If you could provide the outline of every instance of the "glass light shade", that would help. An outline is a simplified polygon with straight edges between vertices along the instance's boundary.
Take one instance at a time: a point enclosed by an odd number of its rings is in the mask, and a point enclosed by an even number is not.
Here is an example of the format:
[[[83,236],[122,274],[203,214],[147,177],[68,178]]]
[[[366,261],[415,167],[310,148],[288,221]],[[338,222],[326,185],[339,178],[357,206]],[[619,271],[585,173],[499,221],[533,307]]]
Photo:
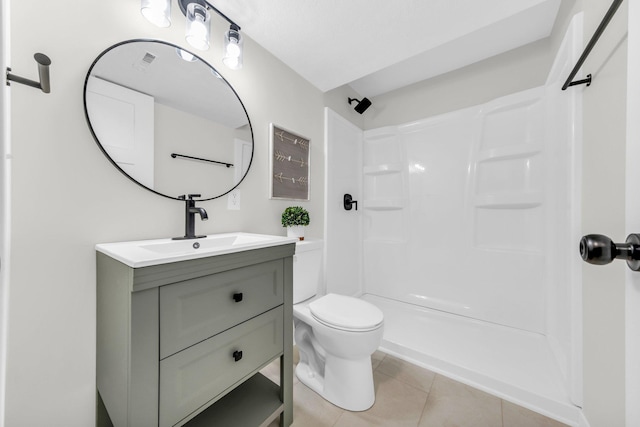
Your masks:
[[[182,59],[185,61],[190,62],[194,62],[196,61],[196,57],[192,54],[182,49],[178,48],[176,48],[177,55]]]
[[[210,13],[205,7],[197,3],[191,3],[187,6],[186,23],[186,39],[189,44],[200,50],[209,50],[210,28]]]
[[[147,20],[159,27],[169,27],[171,23],[171,0],[141,0],[141,13]]]
[[[225,34],[223,48],[223,62],[228,68],[236,70],[242,68],[243,62],[243,39],[238,30],[232,26]]]

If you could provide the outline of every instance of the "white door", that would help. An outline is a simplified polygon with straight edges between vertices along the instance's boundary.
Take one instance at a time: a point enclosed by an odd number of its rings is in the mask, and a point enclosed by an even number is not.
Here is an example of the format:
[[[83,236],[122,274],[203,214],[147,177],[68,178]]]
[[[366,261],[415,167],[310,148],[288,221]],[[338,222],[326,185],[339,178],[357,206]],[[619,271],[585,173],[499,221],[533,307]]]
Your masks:
[[[252,148],[251,143],[237,138],[234,141],[234,184],[237,184],[243,178],[247,171],[250,165],[252,158]]]
[[[101,144],[115,163],[130,176],[147,187],[153,189],[154,183],[154,98],[150,96],[98,78],[92,77],[88,80],[86,93],[87,109],[93,130]]]
[[[637,77],[640,72],[640,26],[630,24],[640,22],[640,0],[630,0],[628,4],[628,19],[627,106],[627,138],[626,161],[626,233],[640,233],[640,169],[637,164],[640,159],[640,104],[640,81]],[[628,270],[626,274],[625,333],[626,361],[625,365],[626,393],[626,423],[627,427],[640,426],[640,387],[640,272],[635,272]]]

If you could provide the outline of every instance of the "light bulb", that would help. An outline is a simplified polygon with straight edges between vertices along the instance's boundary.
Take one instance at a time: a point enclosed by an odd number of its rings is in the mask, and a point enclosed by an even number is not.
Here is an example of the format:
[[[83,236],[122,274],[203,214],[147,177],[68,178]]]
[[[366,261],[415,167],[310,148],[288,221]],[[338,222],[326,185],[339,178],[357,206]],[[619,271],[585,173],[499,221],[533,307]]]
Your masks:
[[[196,3],[190,3],[187,8],[186,37],[187,42],[199,50],[205,50],[209,49],[210,18],[210,14],[206,7]]]
[[[168,27],[171,23],[170,16],[171,18],[171,0],[141,0],[141,13],[148,21],[159,27]]]
[[[176,49],[176,50],[179,57],[184,60],[188,62],[192,62],[196,61],[196,57],[192,54],[189,52],[179,48]]]
[[[243,58],[243,39],[237,26],[233,25],[229,29],[225,34],[223,48],[223,62],[228,68],[236,70],[242,68]]]
[[[231,57],[237,58],[241,55],[241,50],[236,41],[232,40],[231,40],[229,44],[227,45],[226,50],[227,55]]]
[[[224,59],[223,57],[223,62],[228,68],[233,69],[239,69],[239,63],[238,58],[234,57],[225,57]]]

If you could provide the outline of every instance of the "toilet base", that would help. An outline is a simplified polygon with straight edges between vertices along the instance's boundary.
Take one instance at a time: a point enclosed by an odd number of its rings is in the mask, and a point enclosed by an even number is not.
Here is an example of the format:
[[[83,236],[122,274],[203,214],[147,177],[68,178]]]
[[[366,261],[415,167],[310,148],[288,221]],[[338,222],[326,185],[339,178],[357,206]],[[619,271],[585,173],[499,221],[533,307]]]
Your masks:
[[[313,371],[308,364],[302,361],[302,357],[295,370],[296,376],[305,385],[333,404],[346,410],[353,411],[364,411],[370,408],[375,402],[375,396],[371,360],[370,356],[357,360],[341,359],[327,353],[324,368],[324,377]]]

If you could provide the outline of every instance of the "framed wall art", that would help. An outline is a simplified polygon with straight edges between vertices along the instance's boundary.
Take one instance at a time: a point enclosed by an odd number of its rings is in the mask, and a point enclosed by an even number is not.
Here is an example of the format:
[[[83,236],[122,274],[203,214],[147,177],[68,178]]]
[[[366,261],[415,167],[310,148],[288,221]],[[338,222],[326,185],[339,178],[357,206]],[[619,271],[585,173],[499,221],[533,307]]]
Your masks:
[[[270,127],[271,159],[271,198],[276,199],[299,200],[309,200],[310,152],[310,140],[290,131],[277,126],[272,123]]]

